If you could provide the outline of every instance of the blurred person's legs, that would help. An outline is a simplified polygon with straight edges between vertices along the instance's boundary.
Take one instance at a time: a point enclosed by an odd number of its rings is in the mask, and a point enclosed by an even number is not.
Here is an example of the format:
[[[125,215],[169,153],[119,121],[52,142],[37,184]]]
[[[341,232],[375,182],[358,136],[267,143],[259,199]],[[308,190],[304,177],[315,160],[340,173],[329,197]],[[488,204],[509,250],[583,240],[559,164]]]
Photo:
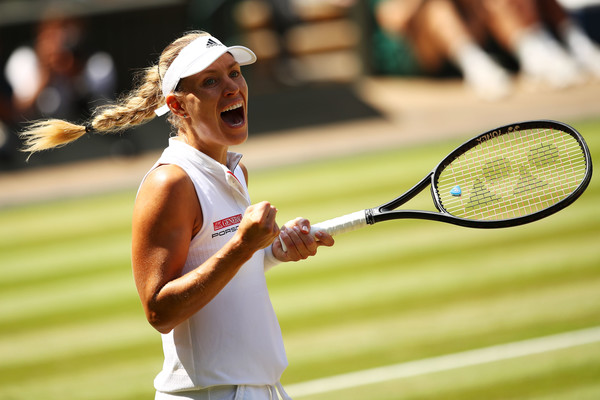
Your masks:
[[[489,56],[480,46],[478,42],[481,38],[482,31],[475,20],[462,15],[451,0],[428,0],[421,2],[411,10],[407,9],[407,2],[390,0],[381,3],[376,12],[377,19],[382,28],[388,31],[404,35],[411,43],[420,66],[428,73],[434,73],[442,68],[445,62],[449,61],[457,67],[463,76],[465,82],[469,85],[481,96],[488,99],[496,99],[506,96],[510,89],[510,81],[508,73]],[[408,10],[413,14],[407,18]]]
[[[569,51],[573,51],[572,46],[568,42],[581,42],[576,33],[570,35],[572,39],[566,41],[567,48],[552,34],[551,29],[561,38],[561,31],[577,32],[576,28],[572,29],[559,27],[568,27],[570,19],[565,10],[554,0],[457,0],[464,4],[468,4],[479,13],[482,20],[486,23],[497,42],[515,57],[523,74],[534,81],[538,81],[556,88],[562,88],[583,82],[582,71],[575,60],[581,58],[577,56],[572,57]],[[589,58],[590,50],[584,58]],[[587,45],[587,50],[594,47]]]
[[[546,23],[554,29],[554,32],[577,62],[586,71],[596,78],[600,78],[600,46],[590,38],[581,26],[568,13],[556,0],[537,0],[540,5],[540,12]]]

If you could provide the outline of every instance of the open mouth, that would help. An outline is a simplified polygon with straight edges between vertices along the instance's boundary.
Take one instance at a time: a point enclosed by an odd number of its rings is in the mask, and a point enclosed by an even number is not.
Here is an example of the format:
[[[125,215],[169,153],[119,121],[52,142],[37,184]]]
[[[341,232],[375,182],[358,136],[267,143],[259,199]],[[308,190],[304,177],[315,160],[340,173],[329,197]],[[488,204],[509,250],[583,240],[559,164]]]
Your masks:
[[[221,118],[228,126],[233,127],[239,127],[244,125],[245,119],[243,103],[239,102],[228,107],[220,114]]]

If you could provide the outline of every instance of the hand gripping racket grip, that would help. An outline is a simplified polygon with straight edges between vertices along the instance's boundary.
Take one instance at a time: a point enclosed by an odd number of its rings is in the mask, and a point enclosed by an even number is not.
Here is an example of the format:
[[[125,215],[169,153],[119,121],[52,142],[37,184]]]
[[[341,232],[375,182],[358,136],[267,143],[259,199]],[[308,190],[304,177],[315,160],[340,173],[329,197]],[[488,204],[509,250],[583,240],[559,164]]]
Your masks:
[[[335,218],[318,223],[311,226],[310,234],[315,236],[316,232],[321,231],[325,232],[333,236],[336,235],[352,231],[363,227],[367,225],[366,210],[363,210]],[[284,252],[287,251],[286,246],[280,238],[281,245]]]

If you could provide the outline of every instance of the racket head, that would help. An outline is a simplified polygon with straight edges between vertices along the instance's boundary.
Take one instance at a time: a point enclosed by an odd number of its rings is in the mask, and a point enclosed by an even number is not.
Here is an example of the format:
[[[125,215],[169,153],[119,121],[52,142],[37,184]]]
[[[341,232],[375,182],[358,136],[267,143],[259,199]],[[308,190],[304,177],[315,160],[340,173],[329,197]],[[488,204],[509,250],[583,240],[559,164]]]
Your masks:
[[[455,224],[480,228],[493,228],[515,226],[538,220],[565,208],[580,196],[589,184],[592,174],[592,163],[589,150],[583,138],[573,127],[557,121],[547,120],[534,120],[503,126],[479,135],[460,146],[439,163],[431,176],[431,190],[435,205],[442,213],[452,218]]]

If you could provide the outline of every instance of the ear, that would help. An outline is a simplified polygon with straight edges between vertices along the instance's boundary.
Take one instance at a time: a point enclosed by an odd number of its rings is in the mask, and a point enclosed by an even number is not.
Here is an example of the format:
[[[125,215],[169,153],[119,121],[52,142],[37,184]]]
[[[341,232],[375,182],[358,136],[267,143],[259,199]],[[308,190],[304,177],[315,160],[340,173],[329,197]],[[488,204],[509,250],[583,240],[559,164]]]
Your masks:
[[[186,115],[186,112],[183,104],[178,97],[172,93],[166,96],[165,102],[173,114],[183,117]]]

